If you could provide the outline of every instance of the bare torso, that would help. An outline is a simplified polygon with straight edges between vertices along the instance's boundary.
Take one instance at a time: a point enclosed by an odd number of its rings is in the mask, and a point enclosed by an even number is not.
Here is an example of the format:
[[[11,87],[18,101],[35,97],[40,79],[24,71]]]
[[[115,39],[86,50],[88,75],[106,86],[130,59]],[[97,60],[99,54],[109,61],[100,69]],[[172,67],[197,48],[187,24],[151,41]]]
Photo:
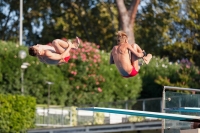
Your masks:
[[[125,44],[121,44],[113,47],[112,51],[111,53],[115,64],[119,71],[122,75],[123,76],[127,76],[132,72],[133,66],[131,65],[131,61],[130,59],[128,50],[127,45],[130,45],[126,43]]]
[[[38,56],[38,59],[42,62],[48,64],[52,64],[52,65],[64,63],[62,60],[54,60],[47,58],[49,57],[43,56]],[[46,45],[36,44],[40,46],[38,47],[44,50],[48,50],[54,53],[56,53],[56,51],[54,47],[50,45]]]
[[[38,47],[44,50],[48,50],[54,52],[56,52],[55,48],[51,45],[46,45],[36,44],[40,46]]]

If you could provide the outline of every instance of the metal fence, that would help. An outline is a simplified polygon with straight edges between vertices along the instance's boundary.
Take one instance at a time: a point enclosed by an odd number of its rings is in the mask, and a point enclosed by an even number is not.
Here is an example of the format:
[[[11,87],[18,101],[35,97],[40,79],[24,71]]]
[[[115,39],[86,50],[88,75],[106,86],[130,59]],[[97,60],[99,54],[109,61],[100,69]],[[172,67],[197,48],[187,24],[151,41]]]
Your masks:
[[[173,113],[187,115],[195,115],[199,116],[199,113],[186,112],[182,112],[166,111],[165,108],[185,107],[200,107],[200,89],[188,88],[179,87],[169,86],[164,86],[163,90],[162,103],[162,112],[165,113]],[[175,120],[162,119],[162,133],[164,133],[169,129],[178,129],[177,131],[181,129],[190,129],[191,127],[191,122],[186,122]],[[175,132],[173,131],[169,132],[168,130],[169,133]]]
[[[111,124],[120,123],[131,122],[146,121],[151,120],[154,118],[139,117],[135,116],[121,115],[105,113],[99,113],[84,111],[77,111],[75,106],[69,107],[65,107],[51,106],[47,107],[41,106],[37,106],[35,123],[36,121],[36,126],[42,127],[46,126],[51,127],[60,127],[75,126],[86,125],[107,124]],[[93,105],[88,105],[78,106],[81,107],[92,107],[96,106],[101,107],[118,108],[123,109],[137,110],[146,111],[161,112],[162,106],[162,98],[152,98],[150,99],[142,99],[135,101],[137,100],[122,101],[110,103],[101,103]]]

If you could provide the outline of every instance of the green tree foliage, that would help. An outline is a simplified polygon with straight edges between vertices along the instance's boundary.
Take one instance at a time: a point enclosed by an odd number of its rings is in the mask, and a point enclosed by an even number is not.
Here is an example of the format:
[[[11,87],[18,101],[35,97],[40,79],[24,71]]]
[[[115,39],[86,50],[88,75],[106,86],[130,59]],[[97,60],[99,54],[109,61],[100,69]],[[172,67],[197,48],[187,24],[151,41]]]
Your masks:
[[[77,2],[67,2],[67,4],[64,0],[61,4],[64,5],[58,8],[60,8],[60,12],[59,13],[61,14],[61,11],[65,10],[66,11],[60,15],[53,15],[51,16],[54,21],[51,25],[47,24],[44,25],[44,28],[41,34],[42,38],[41,37],[41,42],[46,42],[53,37],[56,38],[66,37],[66,36],[71,38],[75,36],[79,36],[85,40],[90,40],[90,41],[100,45],[101,47],[99,48],[109,51],[115,42],[115,38],[114,37],[116,32],[118,28],[117,14],[117,10],[114,4],[109,4],[102,2],[100,2],[96,4],[88,1],[81,2],[75,1]],[[57,12],[58,9],[54,9],[54,7],[52,7],[52,12]],[[52,26],[53,24],[53,28],[52,30]],[[53,30],[54,32],[51,31]]]
[[[30,45],[38,43],[44,43],[42,44],[48,43],[52,40],[56,38],[60,38],[67,37],[72,38],[78,36],[85,40],[89,40],[97,44],[101,45],[101,49],[110,50],[115,41],[114,35],[118,28],[117,13],[117,9],[113,3],[109,1],[107,2],[103,2],[94,0],[70,1],[61,0],[57,1],[50,1],[30,0],[28,1],[24,1],[24,29],[26,36],[25,41],[27,45]]]
[[[166,76],[168,75],[163,76],[159,76],[155,81],[156,83],[161,85],[163,84],[172,86],[176,86],[188,88],[200,88],[200,83],[199,85],[200,79],[200,71],[198,67],[196,67],[191,63],[187,60],[186,59],[182,59],[180,62],[180,66],[181,66],[179,70],[178,68],[178,71],[173,73],[174,76],[173,77],[171,76]]]
[[[1,0],[3,1],[0,1],[0,35],[1,33],[0,39],[3,40],[9,40],[16,41],[18,37],[17,37],[19,34],[18,30],[19,28],[19,19],[18,19],[14,16],[19,16],[19,3],[20,1],[5,0]]]
[[[71,38],[79,35],[80,37],[100,45],[102,49],[109,51],[112,45],[115,45],[114,33],[122,27],[118,20],[119,16],[117,8],[116,2],[109,0],[105,2],[98,0],[66,1],[62,0],[56,1],[24,0],[24,6],[23,10],[24,14],[24,40],[28,46],[37,43],[47,43],[56,38],[68,37]],[[167,1],[159,0],[152,0],[148,1],[141,1],[134,25],[136,42],[141,45],[141,47],[152,53],[159,56],[169,56],[169,60],[177,60],[186,57],[192,61],[199,63],[198,57],[199,53],[198,36],[199,36],[198,15],[199,14],[198,1],[189,1],[181,0],[183,1],[171,0]],[[2,34],[1,38],[4,40],[18,40],[19,18],[19,2],[3,0],[0,5],[0,17],[1,22],[0,31]],[[171,44],[175,44],[175,48],[181,45],[180,54],[176,56],[170,56],[174,52],[172,52]],[[133,5],[134,0],[127,0],[122,2],[124,2],[127,9],[131,9]],[[184,45],[188,45],[189,42],[192,51],[184,47]],[[4,12],[4,9],[8,9],[8,13]],[[166,46],[164,50],[166,52],[163,52],[163,46]]]
[[[163,55],[163,46],[167,45],[168,44],[172,44],[172,42],[174,38],[174,30],[173,23],[175,20],[179,20],[177,16],[180,9],[180,4],[178,1],[174,0],[162,1],[164,0],[151,0],[147,2],[141,2],[141,5],[137,15],[135,29],[135,33],[136,43],[138,43],[142,48],[151,53],[154,55],[162,57]]]
[[[143,98],[160,97],[162,96],[162,89],[164,85],[168,85],[170,86],[172,84],[167,84],[163,82],[161,83],[155,82],[156,79],[160,77],[168,77],[166,80],[174,81],[176,78],[174,74],[179,70],[180,66],[176,63],[169,62],[168,58],[159,58],[154,56],[151,61],[148,65],[143,65],[140,70],[140,72],[139,74],[141,75],[143,83],[142,86],[143,89],[141,93],[141,97]]]
[[[131,6],[135,4],[131,4],[130,9],[130,14],[127,13],[131,19],[130,18],[130,22],[123,20],[123,23],[119,24],[118,21],[118,13],[117,8],[119,9],[121,8],[117,7],[115,2],[111,0],[104,2],[100,0],[92,0],[72,1],[74,0],[67,1],[63,0],[55,1],[23,0],[23,13],[24,21],[23,19],[24,36],[24,40],[28,46],[37,43],[47,43],[55,38],[67,37],[71,38],[77,35],[78,36],[85,39],[95,43],[101,45],[101,49],[109,51],[115,43],[115,32],[120,29],[119,25],[121,25],[125,22],[127,22],[129,28],[124,31],[130,30],[127,34],[133,35],[132,29],[135,16],[137,11],[134,7],[132,9]],[[9,1],[3,0],[3,6],[7,5],[12,7],[10,9],[18,14],[15,16],[19,16],[19,2],[17,3],[13,0]],[[17,40],[18,27],[19,23],[16,21],[17,23],[12,25],[16,29],[14,38]],[[12,21],[13,14],[10,18],[10,16],[3,13],[2,9],[2,16],[4,16],[6,20]],[[2,25],[2,33],[4,33],[6,27],[7,29],[7,24],[5,24],[4,27]],[[7,40],[12,39],[8,36],[1,39]],[[134,9],[134,14],[131,18],[131,15]],[[128,26],[121,26],[122,29]],[[139,4],[139,0],[137,0],[137,5]],[[126,4],[131,2],[127,1]],[[124,4],[124,0],[121,4]],[[14,4],[14,7],[10,6]],[[124,17],[123,13],[121,16]],[[132,38],[132,36],[129,37]]]
[[[1,94],[0,97],[0,104],[1,102],[0,111],[1,109],[0,118],[0,132],[5,133],[17,133],[26,132],[27,129],[33,128],[35,123],[34,122],[36,105],[36,101],[35,98],[28,96],[12,95],[5,95]]]
[[[172,45],[167,45],[164,47],[165,55],[168,55],[170,59],[170,60],[177,61],[175,60],[187,59],[191,62],[198,66],[200,65],[199,57],[200,49],[199,43],[200,43],[199,37],[200,31],[199,21],[200,15],[200,9],[198,5],[200,4],[200,2],[198,1],[185,1],[183,0],[183,2],[184,2],[179,15],[180,19],[178,20],[180,21],[174,20],[174,23],[177,25],[173,28],[176,30],[176,38],[173,38],[177,41]]]
[[[141,67],[140,74],[142,78],[143,83],[142,86],[143,89],[141,93],[142,98],[161,97],[162,95],[162,87],[165,86],[174,86],[190,88],[200,88],[199,81],[200,83],[200,76],[199,71],[200,73],[199,67],[194,66],[190,61],[186,59],[182,59],[179,63],[180,64],[176,63],[169,62],[168,58],[163,58],[159,59],[154,57],[148,66],[145,66]]]
[[[1,69],[1,74],[0,85],[1,83],[0,89],[1,87],[0,92],[3,93],[8,93],[12,92],[14,94],[18,94],[20,86],[20,80],[17,80],[16,81],[16,77],[18,77],[18,79],[21,79],[19,78],[20,74],[20,65],[19,65],[21,61],[20,62],[19,57],[17,60],[17,54],[18,56],[16,49],[18,49],[19,46],[9,42],[10,43],[7,43],[3,41],[1,41],[0,53]],[[11,60],[6,60],[9,59]]]
[[[103,50],[110,51],[115,44],[116,42],[115,35],[116,32],[119,28],[119,24],[118,19],[117,21],[118,15],[117,10],[114,4],[103,3],[99,3],[96,7],[91,10],[91,15],[89,15],[89,20],[93,20],[88,23],[87,27],[91,27],[89,26],[92,25],[90,30],[93,31],[90,33],[95,35],[90,36],[89,40],[91,40],[94,42],[95,42],[100,45],[100,49]],[[100,18],[102,19],[99,19]]]

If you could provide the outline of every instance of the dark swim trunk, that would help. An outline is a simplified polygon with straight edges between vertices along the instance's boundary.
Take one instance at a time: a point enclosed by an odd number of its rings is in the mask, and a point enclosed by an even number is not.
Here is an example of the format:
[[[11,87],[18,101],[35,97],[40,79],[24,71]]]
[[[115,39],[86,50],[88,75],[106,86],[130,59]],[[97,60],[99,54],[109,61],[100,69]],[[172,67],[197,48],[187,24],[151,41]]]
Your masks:
[[[70,56],[64,58],[65,62],[68,62],[70,58]]]
[[[137,75],[138,73],[133,66],[132,72],[127,76],[122,76],[126,78],[132,77]]]

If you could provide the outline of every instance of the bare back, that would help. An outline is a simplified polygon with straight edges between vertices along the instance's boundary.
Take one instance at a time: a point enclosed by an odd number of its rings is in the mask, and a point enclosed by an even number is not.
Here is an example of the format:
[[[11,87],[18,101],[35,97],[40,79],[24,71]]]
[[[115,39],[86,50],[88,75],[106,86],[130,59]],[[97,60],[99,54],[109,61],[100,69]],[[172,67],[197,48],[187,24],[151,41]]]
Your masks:
[[[111,50],[111,54],[113,58],[115,64],[119,71],[122,75],[123,76],[128,76],[131,72],[133,68],[133,65],[132,67],[131,62],[128,51],[128,45],[130,44],[126,43],[124,43],[113,47],[112,52]]]
[[[40,48],[44,50],[48,50],[52,52],[56,53],[56,51],[54,47],[50,45],[44,45],[38,44]]]
[[[60,60],[55,60],[48,58],[50,57],[42,56],[37,56],[40,61],[47,64],[53,64],[54,65],[63,63],[63,61],[59,59]],[[56,52],[55,48],[51,45],[44,45],[38,44],[39,48],[45,50],[53,52],[51,53],[56,53]]]

